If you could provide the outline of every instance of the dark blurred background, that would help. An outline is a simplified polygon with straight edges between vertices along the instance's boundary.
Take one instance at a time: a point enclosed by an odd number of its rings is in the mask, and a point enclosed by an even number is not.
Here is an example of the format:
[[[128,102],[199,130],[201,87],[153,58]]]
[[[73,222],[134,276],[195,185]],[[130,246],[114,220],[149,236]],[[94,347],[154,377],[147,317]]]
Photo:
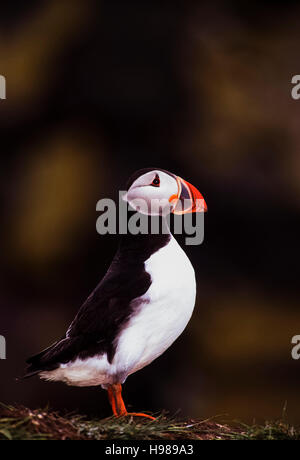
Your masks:
[[[202,246],[185,248],[196,270],[198,285],[197,303],[193,318],[185,332],[163,356],[146,368],[130,377],[125,385],[125,400],[136,409],[180,411],[183,416],[204,417],[222,414],[248,421],[280,416],[286,401],[289,421],[300,423],[299,392],[300,362],[291,359],[291,337],[300,333],[299,287],[300,177],[300,102],[291,99],[291,77],[300,73],[300,7],[298,2],[159,2],[75,0],[26,1],[1,3],[0,28],[0,73],[7,78],[7,101],[0,101],[1,188],[2,222],[1,228],[0,333],[7,338],[7,361],[0,361],[0,401],[37,407],[49,405],[55,409],[105,416],[111,414],[105,393],[97,388],[74,388],[32,380],[16,383],[15,377],[22,374],[26,357],[44,348],[64,334],[76,311],[105,272],[117,247],[117,236],[98,236],[95,229],[97,201],[104,197],[114,198],[133,171],[143,167],[158,166],[178,174],[197,186],[206,199],[209,211],[205,217],[205,240]]]

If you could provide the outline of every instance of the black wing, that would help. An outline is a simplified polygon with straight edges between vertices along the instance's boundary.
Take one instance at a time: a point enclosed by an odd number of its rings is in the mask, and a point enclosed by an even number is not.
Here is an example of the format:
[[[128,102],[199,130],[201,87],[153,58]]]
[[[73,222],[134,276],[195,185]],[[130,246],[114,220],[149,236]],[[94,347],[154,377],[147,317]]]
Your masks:
[[[107,353],[108,359],[111,363],[114,356],[116,344],[116,338],[133,313],[136,306],[132,307],[132,300],[141,296],[149,289],[151,282],[151,278],[144,268],[143,260],[134,260],[130,264],[117,254],[106,275],[82,306],[69,328],[65,337],[40,353],[28,359],[29,366],[25,378],[34,375],[42,371],[53,370],[58,367],[60,363],[66,363],[75,359],[89,357],[99,354]]]

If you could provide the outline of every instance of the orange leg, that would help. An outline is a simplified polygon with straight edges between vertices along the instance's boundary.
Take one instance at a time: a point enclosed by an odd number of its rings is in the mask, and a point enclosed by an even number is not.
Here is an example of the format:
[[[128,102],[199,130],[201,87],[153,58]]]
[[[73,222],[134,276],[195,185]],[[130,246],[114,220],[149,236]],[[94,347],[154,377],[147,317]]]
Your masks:
[[[114,415],[117,416],[117,412],[115,402],[114,395],[113,391],[111,387],[110,387],[107,389],[109,401],[111,405],[113,412]]]
[[[122,396],[122,388],[121,384],[114,384],[110,386],[109,386],[107,392],[108,390],[108,396],[114,415],[118,417],[127,416],[139,416],[148,418],[152,420],[155,420],[155,418],[147,414],[141,413],[128,413],[125,406]]]

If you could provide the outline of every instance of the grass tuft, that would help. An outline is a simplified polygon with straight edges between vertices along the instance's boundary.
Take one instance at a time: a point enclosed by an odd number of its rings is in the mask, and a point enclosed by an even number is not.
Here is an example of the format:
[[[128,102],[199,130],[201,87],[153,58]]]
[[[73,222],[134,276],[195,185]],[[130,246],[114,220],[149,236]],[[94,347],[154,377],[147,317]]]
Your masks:
[[[278,421],[273,421],[267,422],[263,425],[257,425],[255,424],[251,426],[241,425],[244,429],[241,433],[235,436],[235,439],[256,440],[300,440],[300,430],[291,425],[283,419]]]
[[[263,425],[253,425],[249,426],[241,423],[230,424],[218,422],[214,419],[198,421],[193,420],[185,421],[179,421],[163,413],[159,415],[155,421],[139,418],[125,417],[117,419],[113,417],[102,419],[88,420],[77,415],[73,415],[62,417],[58,413],[47,410],[33,410],[23,407],[13,407],[0,404],[0,440],[278,440],[285,439],[300,440],[300,431],[283,420],[272,422],[267,422]]]

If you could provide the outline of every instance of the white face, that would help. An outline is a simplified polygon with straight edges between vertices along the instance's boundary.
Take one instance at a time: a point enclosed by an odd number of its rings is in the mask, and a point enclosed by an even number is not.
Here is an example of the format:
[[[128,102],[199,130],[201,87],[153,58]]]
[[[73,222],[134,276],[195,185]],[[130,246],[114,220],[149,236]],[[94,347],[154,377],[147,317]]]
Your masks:
[[[124,198],[133,208],[143,214],[152,215],[165,215],[171,212],[174,205],[170,201],[174,195],[178,195],[178,185],[176,179],[168,174],[158,170],[153,170],[142,175],[132,184]]]

